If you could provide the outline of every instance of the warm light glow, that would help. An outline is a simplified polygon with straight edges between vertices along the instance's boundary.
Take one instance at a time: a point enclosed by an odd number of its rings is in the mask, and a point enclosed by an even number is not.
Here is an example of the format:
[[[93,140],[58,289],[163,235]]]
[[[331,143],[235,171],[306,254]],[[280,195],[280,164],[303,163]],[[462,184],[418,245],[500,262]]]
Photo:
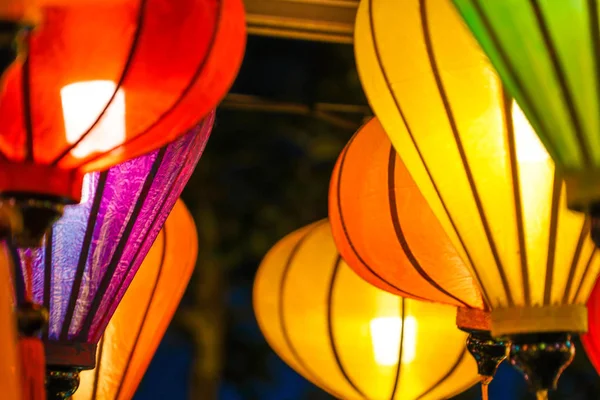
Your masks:
[[[512,113],[513,123],[515,131],[515,135],[517,158],[520,162],[536,162],[548,160],[550,158],[539,138],[531,126],[525,115],[514,100],[512,103]]]
[[[382,366],[393,366],[397,364],[400,350],[400,339],[402,327],[402,319],[399,317],[381,317],[373,319],[370,323],[370,327],[373,349],[376,362]],[[409,316],[404,319],[404,335],[402,343],[402,363],[410,363],[415,359],[416,353],[416,341],[417,323],[415,317]]]
[[[76,143],[94,123],[115,92],[116,84],[110,81],[88,81],[74,83],[61,88],[61,97],[67,142],[71,144]],[[100,121],[81,143],[73,149],[72,155],[80,159],[96,152],[108,151],[125,141],[125,93],[119,89]]]

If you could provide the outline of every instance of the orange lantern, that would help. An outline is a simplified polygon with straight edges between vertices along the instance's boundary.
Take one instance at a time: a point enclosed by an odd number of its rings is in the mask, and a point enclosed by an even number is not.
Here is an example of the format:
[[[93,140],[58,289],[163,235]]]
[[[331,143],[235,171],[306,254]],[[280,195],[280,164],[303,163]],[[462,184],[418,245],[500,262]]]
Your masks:
[[[62,205],[79,202],[83,175],[89,171],[103,170],[159,147],[177,138],[208,114],[226,93],[237,73],[243,54],[245,39],[244,11],[241,0],[191,0],[85,1],[42,0],[39,7],[40,22],[34,29],[21,31],[23,54],[4,72],[4,89],[0,97],[0,187],[1,207],[7,207],[31,218],[25,224],[32,224],[41,219],[46,223],[61,214]]]
[[[0,390],[3,399],[10,400],[20,400],[22,395],[21,391],[20,370],[16,328],[15,320],[13,290],[11,284],[12,280],[10,276],[10,258],[8,253],[3,248],[0,256],[2,260],[0,267],[0,354],[2,355],[0,359]],[[23,384],[28,383],[23,380]]]
[[[119,400],[132,398],[166,330],[184,292],[194,269],[198,247],[196,229],[193,219],[183,202],[179,200],[174,207],[158,237],[112,318],[99,344],[95,369],[81,372],[79,389],[73,396],[73,400],[85,400],[106,399]]]
[[[403,164],[377,118],[373,118],[357,132],[340,155],[332,176],[329,195],[329,213],[331,228],[336,245],[347,264],[367,281],[381,289],[397,295],[458,306],[457,323],[459,328],[470,333],[468,347],[478,362],[479,370],[483,384],[489,383],[499,365],[506,357],[506,342],[492,340],[490,333],[490,318],[488,308],[468,269]]]

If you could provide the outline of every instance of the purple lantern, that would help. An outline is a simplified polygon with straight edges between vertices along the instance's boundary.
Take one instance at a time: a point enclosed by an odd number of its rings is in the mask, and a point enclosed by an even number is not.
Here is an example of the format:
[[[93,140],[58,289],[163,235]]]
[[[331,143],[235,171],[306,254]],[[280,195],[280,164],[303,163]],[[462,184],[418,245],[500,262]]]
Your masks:
[[[203,122],[176,141],[158,150],[105,171],[85,175],[81,204],[65,207],[64,215],[44,238],[43,247],[32,249],[9,248],[13,260],[21,269],[16,275],[16,291],[19,304],[30,301],[44,305],[49,312],[49,321],[41,336],[46,350],[46,364],[51,369],[74,371],[94,368],[95,362],[96,346],[117,306],[150,248],[193,171],[203,151],[212,128],[214,117],[214,111]]]

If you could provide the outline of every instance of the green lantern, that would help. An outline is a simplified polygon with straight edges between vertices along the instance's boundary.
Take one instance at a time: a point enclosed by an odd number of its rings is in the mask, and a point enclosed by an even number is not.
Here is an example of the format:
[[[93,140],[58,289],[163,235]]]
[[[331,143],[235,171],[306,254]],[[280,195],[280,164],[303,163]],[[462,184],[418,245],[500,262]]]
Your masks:
[[[598,0],[453,0],[454,4],[492,62],[510,92],[514,96],[554,160],[566,183],[569,208],[589,212],[594,216],[600,216],[600,29]]]

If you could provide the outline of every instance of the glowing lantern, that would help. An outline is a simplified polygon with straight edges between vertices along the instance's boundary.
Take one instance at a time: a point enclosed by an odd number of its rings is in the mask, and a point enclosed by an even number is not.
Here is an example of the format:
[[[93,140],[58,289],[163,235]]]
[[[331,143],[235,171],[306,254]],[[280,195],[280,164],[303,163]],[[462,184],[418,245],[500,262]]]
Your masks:
[[[8,400],[21,400],[21,386],[28,383],[20,380],[21,374],[17,342],[17,336],[15,320],[13,291],[11,287],[11,282],[9,258],[8,254],[4,250],[0,254],[2,261],[0,267],[0,327],[0,352],[2,355],[0,362],[0,387],[2,391],[2,397]]]
[[[378,289],[362,280],[342,260],[335,247],[328,222],[320,221],[292,233],[276,244],[265,257],[259,268],[254,287],[254,307],[259,325],[268,342],[281,358],[299,373],[337,398],[346,399],[446,399],[466,389],[477,381],[477,368],[463,345],[467,335],[454,327],[455,312],[452,307],[402,298]]]
[[[43,305],[49,312],[49,323],[42,336],[44,342],[50,382],[64,379],[76,385],[79,371],[94,368],[97,345],[110,319],[184,187],[201,155],[212,126],[214,113],[196,128],[169,145],[146,155],[126,162],[101,173],[87,174],[81,204],[66,207],[64,216],[56,223],[45,238],[43,248],[23,249],[10,246],[11,254],[21,273],[16,275],[17,299],[20,307],[30,303]],[[66,393],[74,389],[64,389],[60,391]]]
[[[1,207],[8,207],[23,218],[23,233],[16,221],[11,228],[20,246],[36,247],[49,224],[61,214],[64,205],[80,202],[83,175],[88,172],[106,169],[164,145],[180,136],[208,114],[226,93],[237,73],[243,54],[245,39],[245,21],[241,0],[193,0],[85,1],[41,0],[39,26],[24,33],[24,55],[5,72],[4,89],[0,97],[0,185]]]
[[[120,400],[132,398],[164,334],[188,283],[195,265],[198,244],[196,230],[193,220],[182,201],[178,201],[169,216],[163,228],[111,319],[98,346],[96,366],[94,370],[84,371],[80,374],[80,386],[73,398],[75,400],[86,400],[107,399]]]
[[[357,132],[340,155],[332,176],[329,198],[329,215],[333,237],[341,255],[351,268],[367,281],[384,290],[402,296],[448,304],[458,306],[457,326],[470,333],[467,349],[474,351],[485,392],[498,366],[506,357],[506,344],[502,341],[495,342],[490,336],[491,325],[487,305],[483,303],[480,292],[464,263],[407,171],[378,120],[374,118]]]
[[[585,332],[587,328],[586,302],[600,269],[600,258],[589,235],[590,225],[583,215],[568,210],[562,178],[514,101],[504,93],[498,77],[448,2],[444,0],[412,1],[389,3],[372,0],[361,3],[356,30],[356,52],[359,71],[368,98],[400,157],[463,259],[470,267],[491,310],[493,336],[512,337],[510,361],[525,371],[533,388],[541,393],[554,386],[560,373],[572,359],[574,351],[570,338],[570,332]]]
[[[600,100],[598,95],[600,88],[600,54],[597,49],[600,38],[599,9],[597,1],[582,0],[566,1],[513,0],[505,1],[454,0],[455,4],[483,48],[492,61],[508,90],[516,99],[565,178],[567,189],[568,203],[573,209],[589,211],[597,218],[600,214]]]
[[[587,334],[581,336],[581,340],[587,355],[592,364],[600,375],[600,281],[596,283],[596,284],[591,294],[587,305],[588,309],[588,319],[589,329]]]

